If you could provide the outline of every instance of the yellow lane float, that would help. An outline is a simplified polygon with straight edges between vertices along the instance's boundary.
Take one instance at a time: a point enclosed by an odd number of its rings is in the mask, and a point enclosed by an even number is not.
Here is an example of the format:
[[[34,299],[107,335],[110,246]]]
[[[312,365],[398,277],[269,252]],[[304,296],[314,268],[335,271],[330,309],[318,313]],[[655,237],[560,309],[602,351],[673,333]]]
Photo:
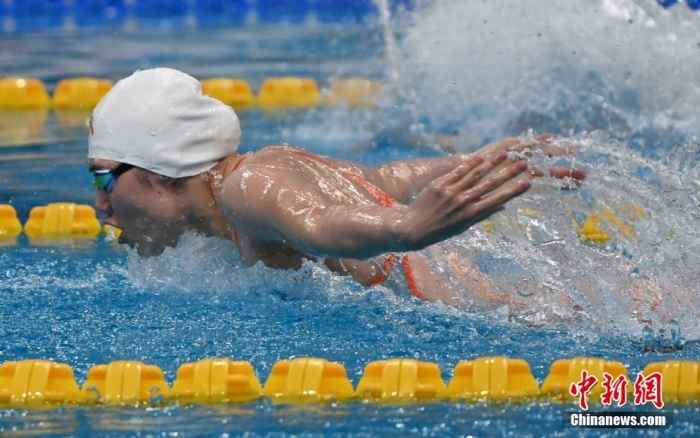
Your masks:
[[[270,398],[277,403],[314,403],[347,400],[353,397],[353,390],[352,385],[342,364],[318,358],[298,358],[290,360],[281,360],[274,365],[264,387],[264,395]]]
[[[123,231],[122,232],[121,228],[116,227],[109,224],[104,224],[102,230],[106,240],[109,241],[114,241],[118,240],[121,235]]]
[[[446,395],[446,387],[441,375],[440,368],[436,363],[419,361],[412,359],[392,359],[372,362],[367,365],[355,392],[355,396],[363,400],[385,403],[405,403],[426,402],[444,399]]]
[[[45,109],[49,107],[50,101],[46,88],[43,82],[37,79],[32,78],[12,77],[0,79],[0,110],[28,110]]]
[[[316,81],[308,78],[292,77],[266,78],[261,87],[257,100],[258,106],[267,110],[298,109],[316,107],[320,102],[321,97]]]
[[[686,403],[696,403],[700,402],[700,362],[696,361],[668,361],[664,362],[649,363],[642,372],[646,376],[651,373],[658,372],[662,375],[662,389],[663,399],[665,403],[685,404]]]
[[[75,380],[72,368],[66,364],[42,360],[7,361],[0,365],[0,406],[18,408],[37,408],[79,403],[84,401],[84,396]]]
[[[456,399],[500,401],[507,400],[519,400],[533,398],[539,394],[539,386],[533,375],[527,362],[521,359],[512,359],[505,357],[484,357],[472,360],[462,361],[455,367],[453,376],[447,387],[447,393],[450,398]]]
[[[0,204],[0,241],[5,240],[13,240],[22,233],[22,226],[18,218],[16,210],[13,206],[6,204]]]
[[[637,236],[634,226],[622,219],[609,207],[604,207],[599,212],[590,214],[581,226],[577,228],[577,233],[582,240],[599,244],[603,244],[609,241],[611,237],[608,233],[601,225],[604,221],[609,227],[609,229],[617,229],[624,238],[629,239],[635,239]],[[629,221],[633,223],[639,220],[648,218],[647,212],[642,208],[630,203],[621,205],[620,210]]]
[[[368,108],[375,107],[383,89],[382,83],[364,78],[348,78],[346,79],[337,79],[332,82],[327,98],[327,103],[331,105],[346,105],[350,107]]]
[[[612,209],[605,207],[600,212],[600,217],[601,219],[617,228],[619,232],[629,239],[632,239],[636,237],[636,232],[634,228],[630,225],[625,222],[614,213]]]
[[[79,77],[60,80],[54,91],[52,103],[54,109],[61,110],[90,110],[95,107],[103,96],[109,92],[112,87],[112,82],[108,80],[89,77]]]
[[[184,364],[179,369],[171,390],[160,368],[137,361],[118,361],[90,368],[81,390],[69,365],[43,360],[25,360],[0,363],[0,408],[42,408],[66,405],[89,405],[96,404],[138,406],[160,405],[173,401],[184,403],[242,403],[254,401],[263,396],[277,403],[316,403],[358,400],[391,404],[424,403],[449,399],[454,401],[521,402],[542,396],[552,401],[577,402],[579,397],[570,393],[572,386],[580,385],[584,376],[596,382],[588,388],[588,401],[592,406],[600,402],[606,373],[613,379],[627,380],[626,390],[630,403],[634,385],[622,363],[599,358],[581,357],[557,360],[551,365],[549,373],[539,389],[526,360],[503,357],[483,357],[459,362],[448,385],[444,385],[438,364],[410,359],[388,359],[369,363],[354,392],[343,364],[316,358],[302,358],[278,361],[273,367],[262,390],[251,363],[223,358],[211,358]],[[642,370],[645,378],[657,371],[661,376],[664,403],[672,404],[700,403],[700,361],[686,361],[651,362]]]
[[[600,358],[584,357],[578,357],[570,359],[561,359],[556,361],[551,365],[550,370],[541,387],[541,394],[551,399],[559,401],[573,401],[578,400],[568,392],[572,385],[581,381],[583,370],[589,375],[594,377],[597,383],[591,388],[589,395],[590,402],[594,403],[600,401],[600,396],[604,389],[602,382],[604,381],[604,373],[610,374],[614,380],[623,375],[629,381],[627,370],[622,363],[614,361],[609,361]],[[626,392],[631,392],[632,388],[628,384]]]
[[[587,217],[583,224],[578,228],[577,233],[582,240],[589,241],[598,244],[603,244],[610,240],[610,237],[605,230],[600,227],[600,217],[596,214],[592,214]]]
[[[202,89],[203,93],[233,107],[236,110],[246,109],[255,105],[255,97],[249,83],[243,79],[229,78],[210,78],[202,81]]]
[[[162,370],[156,366],[148,365],[138,361],[115,361],[109,364],[93,366],[89,371],[83,387],[85,397],[88,402],[112,405],[123,405],[121,406],[159,403],[169,395],[170,390],[165,380]]]
[[[49,242],[56,240],[79,238],[95,238],[100,234],[101,226],[96,216],[95,210],[91,206],[68,203],[53,203],[45,206],[35,207],[31,210],[29,218],[24,227],[24,231],[33,242]]]
[[[212,358],[184,364],[179,369],[169,397],[184,403],[210,403],[249,402],[262,397],[262,387],[251,364],[246,361],[235,361],[223,358]]]

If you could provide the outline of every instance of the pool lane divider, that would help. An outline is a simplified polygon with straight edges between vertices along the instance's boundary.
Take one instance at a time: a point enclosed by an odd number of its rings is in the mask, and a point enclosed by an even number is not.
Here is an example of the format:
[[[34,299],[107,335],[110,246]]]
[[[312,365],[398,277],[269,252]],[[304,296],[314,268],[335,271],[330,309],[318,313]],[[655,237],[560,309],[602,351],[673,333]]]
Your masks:
[[[0,110],[30,110],[45,109],[50,106],[50,98],[44,83],[40,80],[35,78],[13,77],[7,77],[5,78],[0,78]]]
[[[23,229],[18,217],[16,210],[13,206],[5,204],[0,204],[0,241],[5,240],[10,240],[14,241],[22,232]]]
[[[77,78],[69,78],[61,80],[57,85],[54,91],[52,99],[52,108],[56,110],[90,110],[96,106],[104,95],[108,93],[113,85],[111,80],[88,77],[79,77]]]
[[[40,409],[70,405],[86,406],[93,405],[141,407],[169,405],[173,403],[186,404],[249,403],[264,397],[277,404],[313,404],[350,401],[395,405],[446,402],[526,403],[546,401],[567,403],[578,401],[569,394],[569,388],[580,380],[583,369],[602,380],[604,372],[614,376],[627,375],[627,371],[621,363],[598,358],[580,357],[555,361],[540,388],[525,360],[505,357],[483,357],[459,362],[453,371],[453,376],[447,385],[442,379],[439,364],[411,359],[388,359],[369,363],[354,391],[343,364],[319,358],[297,358],[275,362],[264,387],[260,383],[250,362],[219,358],[210,358],[180,365],[173,386],[169,386],[160,367],[137,361],[119,361],[91,367],[83,386],[79,386],[70,365],[43,360],[10,361],[0,364],[0,408]],[[700,361],[667,361],[650,363],[644,368],[644,374],[659,372],[663,379],[663,398],[667,404],[687,404],[700,402]],[[594,388],[590,398],[592,403],[601,396]]]
[[[170,393],[170,398],[185,404],[208,403],[242,403],[254,401],[262,396],[262,387],[251,364],[246,361],[236,361],[225,358],[210,358],[181,365],[177,371],[175,380]]]
[[[202,80],[202,92],[217,99],[239,111],[257,107],[267,112],[307,109],[328,105],[332,106],[343,105],[353,108],[370,108],[375,107],[384,87],[381,82],[359,77],[340,78],[331,80],[329,89],[322,91],[314,78],[288,76],[284,77],[272,77],[264,79],[257,96],[246,79],[221,77]],[[50,96],[45,85],[40,79],[27,77],[0,77],[0,111],[45,110],[52,109],[59,113],[68,112],[88,112],[94,108],[113,85],[110,80],[92,77],[78,77],[61,79]]]
[[[417,403],[447,399],[447,388],[441,376],[441,372],[438,364],[410,359],[391,359],[371,362],[365,368],[364,373],[357,386],[355,393],[358,399],[375,402],[391,404],[416,402]]]
[[[45,129],[49,114],[49,110],[67,137],[58,141],[77,141],[83,139],[89,131],[89,118],[92,110],[112,87],[112,82],[105,79],[82,77],[62,79],[57,85],[51,98],[45,86],[40,80],[32,78],[11,77],[0,79],[0,124],[3,128],[0,137],[0,148],[47,144]],[[290,112],[325,107],[337,107],[371,109],[376,107],[381,97],[383,86],[381,82],[359,77],[344,78],[332,80],[328,89],[321,91],[315,79],[299,77],[276,77],[265,79],[257,96],[247,80],[236,78],[212,78],[201,81],[203,94],[219,100],[240,112],[256,109],[268,117],[277,117]]]
[[[53,203],[45,206],[35,207],[31,209],[29,217],[24,226],[24,231],[32,244],[39,245],[58,243],[65,239],[95,239],[102,231],[102,227],[93,208],[87,205],[82,205],[71,203]]]
[[[541,391],[544,395],[550,399],[563,402],[571,399],[570,390],[572,383],[581,380],[582,373],[584,370],[598,382],[603,382],[605,373],[611,375],[614,380],[622,376],[629,382],[629,378],[627,370],[622,363],[614,361],[609,361],[598,358],[582,357],[558,360],[551,364],[549,373],[542,384]],[[594,385],[590,393],[590,401],[594,403],[599,400],[604,388],[602,384]],[[631,385],[627,385],[626,389],[629,394],[633,389]]]
[[[526,400],[536,397],[540,394],[539,386],[530,369],[529,365],[525,360],[502,357],[484,357],[471,360],[460,361],[455,368],[447,389],[448,396],[454,400],[467,400],[476,401],[486,399],[492,401]]]
[[[342,364],[318,358],[298,358],[290,360],[281,360],[274,364],[263,390],[263,395],[269,398],[275,403],[292,404],[303,404],[350,400],[354,397],[352,384],[349,379],[345,368]]]

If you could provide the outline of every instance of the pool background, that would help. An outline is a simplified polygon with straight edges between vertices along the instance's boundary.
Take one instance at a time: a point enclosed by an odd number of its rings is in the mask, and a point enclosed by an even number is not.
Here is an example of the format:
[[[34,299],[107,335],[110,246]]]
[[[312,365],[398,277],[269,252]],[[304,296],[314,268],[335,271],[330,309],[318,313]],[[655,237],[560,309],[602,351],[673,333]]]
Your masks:
[[[209,356],[224,356],[251,361],[262,380],[277,359],[314,355],[344,363],[355,385],[366,362],[387,357],[413,357],[440,363],[445,379],[459,360],[479,356],[501,354],[527,359],[540,382],[554,359],[587,355],[623,361],[633,375],[651,361],[700,357],[698,343],[687,343],[680,352],[644,352],[644,340],[630,335],[564,327],[532,328],[476,314],[467,314],[435,304],[425,304],[378,289],[366,290],[311,265],[293,274],[257,266],[241,273],[235,256],[220,242],[186,235],[177,251],[168,251],[159,262],[142,262],[102,241],[82,247],[32,247],[23,239],[14,247],[0,249],[0,361],[30,358],[50,359],[71,364],[80,382],[92,365],[119,359],[137,359],[160,366],[171,382],[179,364]],[[125,34],[78,31],[74,33],[2,35],[0,54],[1,73],[42,77],[51,88],[62,76],[93,75],[116,79],[138,68],[165,65],[181,68],[197,76],[242,76],[256,84],[264,77],[283,73],[311,76],[326,84],[331,77],[354,74],[382,79],[384,71],[383,40],[376,22],[353,25],[249,26],[170,33],[138,30]],[[543,403],[525,406],[495,406],[452,404],[392,407],[353,404],[323,407],[275,407],[265,402],[240,406],[149,409],[69,409],[45,412],[1,411],[0,431],[19,435],[72,434],[85,436],[177,433],[184,436],[223,433],[353,434],[362,435],[512,435],[577,434],[583,431],[565,427],[565,414],[570,408]],[[430,149],[407,148],[400,136],[388,135],[394,146],[381,139],[384,125],[376,122],[377,113],[359,110],[327,109],[271,118],[258,111],[241,112],[245,150],[285,140],[316,151],[371,164],[393,159],[438,154]],[[32,206],[57,201],[92,203],[91,179],[85,169],[86,139],[73,130],[65,131],[50,114],[46,137],[76,139],[26,147],[3,148],[0,154],[0,203],[12,203],[24,219]],[[698,407],[670,409],[673,425],[665,434],[697,436]],[[164,272],[171,274],[180,266],[185,268],[183,277],[160,281]],[[349,149],[352,145],[370,142],[377,146],[366,150]],[[201,266],[203,274],[187,279],[191,266]],[[622,435],[634,432],[618,429],[607,434]]]

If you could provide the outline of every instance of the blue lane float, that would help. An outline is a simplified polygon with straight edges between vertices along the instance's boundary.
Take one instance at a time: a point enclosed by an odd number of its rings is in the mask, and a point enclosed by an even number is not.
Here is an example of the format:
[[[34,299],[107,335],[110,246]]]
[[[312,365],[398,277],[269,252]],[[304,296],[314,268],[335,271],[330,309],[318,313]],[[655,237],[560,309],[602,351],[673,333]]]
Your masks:
[[[64,22],[65,8],[64,0],[11,0],[9,1],[0,2],[0,16],[4,15],[10,19],[14,25],[10,28],[5,30],[30,31],[38,31],[58,28],[62,27]]]
[[[316,12],[321,22],[360,22],[369,17],[377,14],[376,8],[372,0],[345,0],[341,3],[334,0],[317,0]]]
[[[244,23],[250,12],[250,5],[248,1],[242,0],[231,0],[227,1],[215,0],[198,0],[194,6],[194,15],[196,16],[198,23],[208,25],[239,25]]]
[[[179,20],[184,18],[188,11],[188,3],[184,0],[141,0],[134,2],[133,13],[137,18],[151,20]]]
[[[312,0],[257,0],[256,7],[258,17],[262,23],[297,22],[303,22],[307,17],[312,9],[313,5]]]
[[[657,3],[664,8],[669,8],[674,6],[682,2],[682,0],[657,0]],[[700,10],[700,0],[686,0],[685,2],[688,8],[692,10]]]
[[[126,16],[126,5],[124,0],[75,0],[75,10],[74,15],[77,26],[82,27],[90,27],[117,26],[123,23]]]

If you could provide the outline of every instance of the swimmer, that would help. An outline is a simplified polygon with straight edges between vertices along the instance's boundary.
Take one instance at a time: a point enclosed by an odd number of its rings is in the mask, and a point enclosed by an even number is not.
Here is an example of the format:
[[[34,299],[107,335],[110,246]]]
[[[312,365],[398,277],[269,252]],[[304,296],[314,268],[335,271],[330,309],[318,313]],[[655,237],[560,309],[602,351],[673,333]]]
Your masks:
[[[192,231],[231,240],[248,266],[260,262],[272,268],[299,269],[304,259],[322,260],[331,271],[351,276],[363,285],[381,284],[395,266],[403,269],[410,291],[421,298],[459,304],[459,298],[443,287],[417,251],[461,233],[501,209],[511,199],[529,190],[530,178],[543,174],[522,159],[512,160],[507,153],[540,148],[551,154],[567,153],[541,137],[533,144],[511,139],[488,146],[473,154],[391,162],[374,168],[321,156],[285,145],[268,146],[251,153],[237,154],[241,132],[238,119],[233,109],[201,93],[201,85],[195,78],[173,69],[161,68],[139,71],[117,83],[95,108],[89,123],[89,165],[95,181],[97,208],[107,216],[105,222],[122,230],[120,241],[135,248],[141,256],[159,255],[167,247],[174,247],[183,232]],[[586,175],[580,170],[552,167],[550,175],[580,182]],[[393,253],[408,253],[400,257]]]

